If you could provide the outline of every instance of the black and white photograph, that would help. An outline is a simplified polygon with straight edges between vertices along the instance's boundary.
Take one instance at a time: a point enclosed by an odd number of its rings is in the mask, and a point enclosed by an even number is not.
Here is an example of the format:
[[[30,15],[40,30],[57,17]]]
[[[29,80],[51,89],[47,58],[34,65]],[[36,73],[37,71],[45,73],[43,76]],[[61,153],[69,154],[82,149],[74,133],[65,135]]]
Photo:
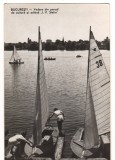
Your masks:
[[[34,3],[4,3],[4,159],[7,160],[88,160],[111,160],[111,152],[110,148],[111,144],[111,124],[110,120],[111,116],[110,109],[110,101],[111,97],[110,90],[110,74],[111,70],[110,57],[110,43],[111,39],[110,34],[110,3],[104,3]]]

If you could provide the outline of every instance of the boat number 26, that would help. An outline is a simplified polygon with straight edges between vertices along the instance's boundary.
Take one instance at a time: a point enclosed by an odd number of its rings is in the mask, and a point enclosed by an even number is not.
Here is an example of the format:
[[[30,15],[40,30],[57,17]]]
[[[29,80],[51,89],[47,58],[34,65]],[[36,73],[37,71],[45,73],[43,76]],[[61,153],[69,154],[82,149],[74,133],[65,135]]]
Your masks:
[[[100,61],[96,61],[97,67],[98,68],[101,66],[103,66],[102,60],[98,60]]]

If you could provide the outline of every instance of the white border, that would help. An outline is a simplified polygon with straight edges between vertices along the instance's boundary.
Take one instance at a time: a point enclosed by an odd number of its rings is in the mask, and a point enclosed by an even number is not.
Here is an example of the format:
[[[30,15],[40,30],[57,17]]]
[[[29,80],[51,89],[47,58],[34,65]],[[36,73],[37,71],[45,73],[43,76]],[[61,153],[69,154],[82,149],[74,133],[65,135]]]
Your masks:
[[[0,17],[1,21],[0,34],[0,158],[1,160],[4,159],[4,65],[3,50],[4,52],[3,47],[4,43],[3,38],[3,3],[1,4],[0,2]]]
[[[111,30],[110,32],[111,34],[111,159],[114,160],[115,156],[114,152],[115,152],[114,150],[115,146],[115,123],[114,125],[115,121],[115,96],[114,98],[115,94],[115,72],[114,74],[115,70],[114,72],[115,66],[115,46],[114,42],[115,38],[115,23],[114,19],[115,11],[115,2],[111,2],[110,5],[111,5],[110,10],[110,24],[111,28],[110,26]]]
[[[110,35],[111,45],[111,133],[112,131],[111,136],[111,160],[114,160],[115,156],[114,152],[115,144],[115,106],[115,69],[114,71],[115,65],[115,41],[114,43],[115,37],[115,1],[113,0],[75,0],[27,0],[1,0],[0,5],[0,19],[1,23],[0,24],[0,158],[1,160],[4,159],[4,55],[4,33],[4,13],[3,15],[4,9],[4,3],[110,3],[110,25],[111,31],[110,29],[111,37]]]

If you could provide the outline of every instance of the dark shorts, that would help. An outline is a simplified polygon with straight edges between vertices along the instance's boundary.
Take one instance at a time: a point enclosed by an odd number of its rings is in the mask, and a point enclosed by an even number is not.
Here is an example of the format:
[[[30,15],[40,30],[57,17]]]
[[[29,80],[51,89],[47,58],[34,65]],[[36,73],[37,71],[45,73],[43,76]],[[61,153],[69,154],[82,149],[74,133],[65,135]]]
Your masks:
[[[57,121],[59,131],[63,130],[62,129],[62,126],[63,120],[59,121]]]

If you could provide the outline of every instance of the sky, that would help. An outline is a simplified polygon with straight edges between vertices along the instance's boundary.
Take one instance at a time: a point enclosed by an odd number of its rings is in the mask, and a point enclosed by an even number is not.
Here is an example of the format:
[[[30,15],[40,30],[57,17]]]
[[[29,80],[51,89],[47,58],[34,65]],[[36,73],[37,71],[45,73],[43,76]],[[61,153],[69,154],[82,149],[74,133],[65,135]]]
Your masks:
[[[4,41],[7,43],[27,42],[27,38],[29,37],[32,41],[37,41],[38,37],[37,35],[38,33],[38,26],[40,26],[42,38],[42,41],[46,41],[48,39],[52,39],[50,40],[55,41],[57,39],[63,40],[63,36],[65,41],[71,40],[74,41],[78,41],[79,39],[88,40],[89,38],[89,28],[91,25],[93,33],[96,39],[100,41],[104,40],[107,36],[110,37],[110,8],[109,4],[5,4],[4,7]],[[16,10],[14,14],[11,14],[11,10],[19,9],[20,8],[26,8],[26,13],[24,14],[16,14]],[[43,15],[41,11],[40,10],[39,14],[30,14],[30,12],[34,11],[34,9],[43,9]],[[51,9],[57,9],[55,14],[49,14],[50,10]],[[49,9],[46,14],[45,12],[44,12],[46,8]],[[29,10],[29,14],[27,14],[27,13]]]

